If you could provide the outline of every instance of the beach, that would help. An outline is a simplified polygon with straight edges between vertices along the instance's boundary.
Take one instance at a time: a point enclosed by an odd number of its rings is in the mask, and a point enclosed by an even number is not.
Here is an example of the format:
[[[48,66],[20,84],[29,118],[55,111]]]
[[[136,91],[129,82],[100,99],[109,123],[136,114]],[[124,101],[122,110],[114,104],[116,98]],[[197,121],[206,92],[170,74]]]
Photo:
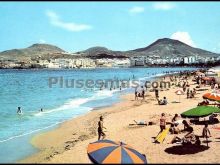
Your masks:
[[[174,92],[180,88],[173,86],[167,90],[159,91],[160,98],[166,96],[168,101],[168,105],[158,105],[154,92],[146,91],[146,97],[144,101],[134,99],[134,94],[130,94],[122,95],[122,101],[113,105],[99,109],[94,110],[86,114],[67,121],[60,125],[60,127],[54,130],[45,133],[39,134],[32,139],[31,143],[41,151],[25,159],[18,161],[20,163],[91,163],[87,154],[87,148],[88,144],[97,140],[97,123],[101,114],[104,118],[104,125],[107,129],[106,134],[106,138],[115,141],[122,141],[125,143],[130,145],[141,153],[146,155],[148,163],[215,163],[220,162],[220,159],[217,152],[220,148],[218,144],[220,135],[219,135],[218,130],[212,129],[213,125],[208,126],[213,136],[208,139],[211,141],[208,148],[205,147],[200,150],[195,150],[188,152],[179,145],[175,144],[167,144],[175,136],[170,134],[169,133],[162,144],[153,144],[154,138],[160,130],[159,121],[162,112],[166,114],[167,121],[171,121],[171,119],[176,113],[180,114],[185,111],[197,106],[198,102],[202,101],[202,95],[208,91],[211,91],[210,86],[203,86],[200,88],[207,89],[206,91],[197,91],[195,98],[187,99],[185,94],[180,96],[180,103],[171,103],[174,101],[179,101],[179,96]],[[141,126],[130,126],[128,125],[134,123],[134,120],[138,121],[142,120],[155,122],[155,125]],[[195,134],[201,135],[202,131],[203,125],[192,125],[194,129]],[[195,82],[189,80],[191,89],[195,87]],[[202,145],[206,146],[207,144],[203,140],[201,137]],[[184,126],[180,125],[181,129]],[[214,126],[220,126],[218,124]]]

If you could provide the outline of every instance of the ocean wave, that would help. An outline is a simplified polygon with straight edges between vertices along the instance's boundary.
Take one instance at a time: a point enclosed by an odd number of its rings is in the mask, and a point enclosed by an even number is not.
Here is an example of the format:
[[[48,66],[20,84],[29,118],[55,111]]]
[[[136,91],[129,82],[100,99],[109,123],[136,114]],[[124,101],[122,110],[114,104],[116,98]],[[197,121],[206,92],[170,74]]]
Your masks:
[[[67,101],[67,102],[60,106],[56,108],[50,110],[42,111],[44,112],[39,112],[36,114],[34,115],[37,116],[41,116],[45,114],[52,113],[59,111],[61,111],[71,109],[76,108],[85,103],[91,100],[91,98],[78,98],[80,99],[75,99]]]
[[[19,135],[12,136],[6,139],[0,140],[0,143],[2,143],[13,139],[21,137],[32,134],[33,133],[41,131],[49,128],[61,123],[62,122],[56,122],[56,123],[45,127],[30,131],[31,132],[27,132]]]
[[[113,91],[107,90],[96,91],[93,95],[93,96],[86,98],[79,98],[70,100],[66,102],[62,105],[56,108],[54,108],[49,110],[45,110],[42,112],[37,112],[37,113],[33,115],[36,116],[41,116],[47,114],[56,112],[65,110],[74,109],[80,107],[81,105],[93,100],[106,99],[104,98],[112,97],[114,93],[120,91],[116,89],[117,90],[111,90]],[[89,107],[85,107],[89,109],[90,110],[94,108]]]

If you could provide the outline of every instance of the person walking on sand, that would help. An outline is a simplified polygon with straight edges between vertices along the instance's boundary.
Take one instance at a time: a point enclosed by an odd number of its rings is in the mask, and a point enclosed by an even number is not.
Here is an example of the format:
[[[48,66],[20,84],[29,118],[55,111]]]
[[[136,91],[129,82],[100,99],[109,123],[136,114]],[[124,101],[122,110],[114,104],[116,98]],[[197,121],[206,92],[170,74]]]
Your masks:
[[[102,141],[106,136],[104,132],[103,129],[107,129],[103,126],[103,118],[104,117],[100,116],[100,119],[98,123],[98,140],[100,140],[102,136]]]
[[[159,97],[159,91],[157,87],[155,90],[155,96],[157,100]]]
[[[138,93],[136,88],[135,91],[135,100],[138,100]]]
[[[142,88],[141,95],[142,97],[144,101],[145,99],[145,91],[143,86],[140,88]]]

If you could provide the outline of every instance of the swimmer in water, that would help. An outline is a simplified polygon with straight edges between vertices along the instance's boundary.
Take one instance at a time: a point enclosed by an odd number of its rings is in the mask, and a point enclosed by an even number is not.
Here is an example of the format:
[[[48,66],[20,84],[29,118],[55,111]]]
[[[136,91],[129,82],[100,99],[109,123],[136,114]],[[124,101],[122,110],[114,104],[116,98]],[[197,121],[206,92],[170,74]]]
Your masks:
[[[21,107],[18,107],[17,112],[17,114],[22,114],[22,112]]]

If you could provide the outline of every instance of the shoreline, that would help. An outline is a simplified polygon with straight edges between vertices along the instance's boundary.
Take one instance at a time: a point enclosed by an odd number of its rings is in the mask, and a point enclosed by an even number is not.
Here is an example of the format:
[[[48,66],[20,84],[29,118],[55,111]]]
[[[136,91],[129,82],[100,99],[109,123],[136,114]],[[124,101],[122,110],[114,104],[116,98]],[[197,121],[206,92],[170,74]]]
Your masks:
[[[60,141],[58,145],[57,145],[57,139],[53,142],[58,146],[54,147],[57,149],[54,149],[53,145],[47,145],[46,143],[53,139],[51,139],[46,142],[43,142],[44,137],[48,137],[52,136],[49,134],[54,134],[54,133],[62,131],[69,123],[77,123],[77,120],[80,120],[84,118],[89,118],[89,120],[88,121],[94,125],[94,124],[96,124],[91,121],[97,120],[100,115],[106,116],[112,113],[115,113],[115,111],[110,109],[114,107],[116,108],[122,104],[127,101],[126,98],[127,97],[134,94],[129,94],[125,93],[127,94],[121,94],[120,98],[121,100],[117,103],[113,103],[112,105],[97,107],[87,113],[65,121],[57,126],[57,128],[41,133],[39,133],[34,136],[33,137],[30,142],[39,152],[38,152],[23,159],[17,161],[17,163],[30,163],[35,160],[42,162],[47,161],[55,155],[60,154],[70,149],[69,148],[69,147],[73,147],[78,141],[83,141],[88,139],[89,138],[94,138],[96,135],[96,130],[92,129],[92,127],[88,128],[90,130],[90,134],[87,133],[75,130],[76,133],[71,134],[73,135],[77,135],[77,132],[79,136],[75,138],[75,139],[72,143],[70,142],[71,146],[67,144],[66,146],[64,142],[71,140],[69,139]],[[62,147],[63,143],[65,146]],[[124,110],[127,108],[123,109]]]
[[[165,90],[160,92],[162,97],[167,95],[170,103],[170,104],[162,109],[156,103],[154,92],[147,91],[146,100],[142,102],[134,100],[134,94],[122,94],[120,97],[121,101],[110,106],[98,108],[82,115],[64,122],[56,129],[45,133],[36,135],[30,143],[41,151],[17,162],[20,163],[84,163],[91,163],[87,156],[86,148],[89,143],[97,140],[97,122],[100,115],[103,115],[108,131],[106,132],[107,136],[106,139],[121,140],[133,145],[142,153],[146,154],[150,163],[156,163],[160,162],[169,163],[180,163],[178,161],[164,158],[167,154],[162,152],[166,146],[165,144],[157,145],[155,150],[155,144],[152,144],[152,136],[156,135],[159,129],[157,124],[155,125],[145,127],[129,128],[128,125],[134,121],[132,120],[138,120],[143,119],[157,123],[161,113],[165,112],[170,119],[175,113],[181,113],[191,108],[194,108],[198,102],[202,100],[201,97],[202,93],[198,92],[196,99],[189,100],[186,104],[186,98],[182,97],[180,105],[171,103],[173,99],[178,100],[178,96],[174,92],[178,87],[172,87],[167,91]],[[191,158],[183,158],[180,162],[186,162],[191,163]],[[146,141],[150,148],[144,149],[142,145],[146,145]],[[157,151],[163,157],[157,159],[158,155]],[[150,132],[152,134],[146,136],[146,132]],[[157,81],[163,77],[156,77]],[[201,132],[201,128],[198,128],[199,132]],[[197,164],[199,161],[194,160]],[[74,153],[74,157],[70,156]],[[198,154],[198,158],[202,155]],[[204,163],[208,161],[200,161]],[[118,122],[119,118],[121,122]],[[211,160],[212,163],[214,160]]]

